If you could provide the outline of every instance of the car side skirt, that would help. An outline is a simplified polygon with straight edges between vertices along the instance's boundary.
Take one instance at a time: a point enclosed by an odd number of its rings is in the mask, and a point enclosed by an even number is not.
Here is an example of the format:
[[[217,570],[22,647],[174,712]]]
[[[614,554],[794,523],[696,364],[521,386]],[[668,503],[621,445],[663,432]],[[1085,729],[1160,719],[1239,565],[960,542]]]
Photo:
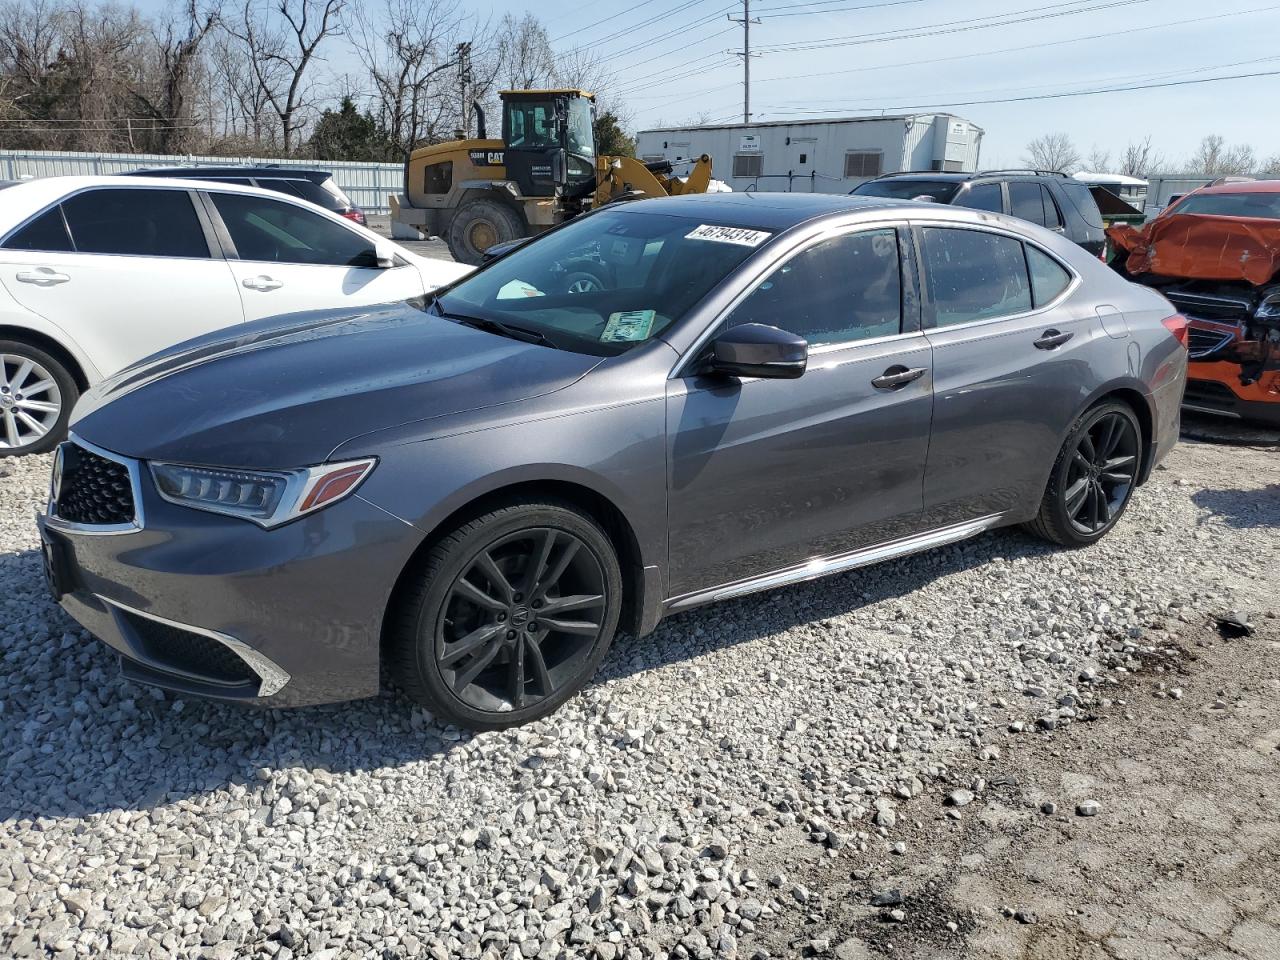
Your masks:
[[[665,613],[675,613],[706,604],[815,579],[950,544],[1015,521],[1011,513],[1003,512],[980,517],[850,552],[814,559],[776,571],[670,599],[665,604]]]

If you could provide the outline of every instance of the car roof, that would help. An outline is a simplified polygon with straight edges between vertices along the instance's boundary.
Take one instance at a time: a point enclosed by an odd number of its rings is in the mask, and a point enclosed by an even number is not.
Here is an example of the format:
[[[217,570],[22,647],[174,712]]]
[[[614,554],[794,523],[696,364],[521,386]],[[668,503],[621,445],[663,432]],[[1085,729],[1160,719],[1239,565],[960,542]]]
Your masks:
[[[289,167],[266,165],[179,165],[169,166],[146,167],[126,172],[122,175],[157,177],[181,177],[191,173],[200,177],[213,176],[227,176],[306,179],[315,181],[329,178],[333,175],[328,171],[313,168]]]
[[[277,201],[294,203],[308,208],[325,209],[294,198],[250,185],[214,183],[205,180],[153,177],[142,178],[128,175],[75,175],[43,177],[17,183],[0,192],[0,223],[5,225],[1,232],[6,232],[10,226],[69,195],[93,187],[112,187],[138,189],[173,188],[207,190],[215,189],[219,192],[240,193],[269,197]]]
[[[1251,181],[1233,182],[1199,188],[1193,192],[1200,195],[1211,194],[1272,193],[1280,193],[1280,180],[1257,180]]]
[[[720,225],[779,230],[820,217],[863,211],[885,210],[891,208],[919,208],[934,205],[888,198],[854,196],[841,194],[776,193],[749,191],[729,193],[712,193],[656,198],[624,204],[619,209],[650,214],[665,214],[709,219]]]

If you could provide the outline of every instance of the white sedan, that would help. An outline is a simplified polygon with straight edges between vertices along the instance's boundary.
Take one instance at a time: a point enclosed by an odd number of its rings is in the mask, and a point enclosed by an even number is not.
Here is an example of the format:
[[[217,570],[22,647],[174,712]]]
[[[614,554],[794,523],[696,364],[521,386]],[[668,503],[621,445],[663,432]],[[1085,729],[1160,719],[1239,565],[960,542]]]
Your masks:
[[[385,303],[415,298],[470,271],[470,267],[420,257],[360,226],[317,207],[258,188],[201,181],[100,176],[46,178],[19,183],[0,191],[0,456],[46,451],[63,438],[76,397],[95,382],[142,358],[181,341],[233,324],[304,310]]]

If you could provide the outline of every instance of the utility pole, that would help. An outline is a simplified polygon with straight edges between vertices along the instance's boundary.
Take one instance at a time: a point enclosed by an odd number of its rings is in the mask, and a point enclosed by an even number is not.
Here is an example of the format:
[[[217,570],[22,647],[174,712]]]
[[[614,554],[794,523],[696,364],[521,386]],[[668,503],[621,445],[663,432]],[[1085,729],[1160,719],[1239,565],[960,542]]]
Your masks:
[[[750,0],[742,0],[743,14],[740,19],[729,14],[728,18],[731,22],[740,23],[743,28],[743,49],[739,51],[728,51],[733,55],[742,57],[744,69],[743,90],[743,123],[748,125],[751,121],[750,100],[750,61],[753,55],[750,49],[750,41],[749,30],[751,23],[760,24],[760,18],[753,19],[750,14]]]
[[[463,139],[470,138],[470,128],[471,106],[468,91],[473,78],[471,62],[472,42],[459,42],[456,48],[456,58],[458,69],[458,74],[461,110],[460,114]]]

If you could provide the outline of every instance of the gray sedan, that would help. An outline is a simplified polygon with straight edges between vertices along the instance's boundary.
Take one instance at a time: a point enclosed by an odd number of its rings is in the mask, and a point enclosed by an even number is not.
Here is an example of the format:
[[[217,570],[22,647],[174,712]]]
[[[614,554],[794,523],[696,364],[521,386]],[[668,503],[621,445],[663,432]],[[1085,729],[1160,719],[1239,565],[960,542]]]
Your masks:
[[[125,371],[86,394],[55,463],[50,502],[40,522],[51,589],[72,616],[121,653],[125,674],[180,691],[281,707],[375,695],[382,666],[407,693],[442,717],[477,729],[510,726],[549,714],[590,679],[618,629],[645,636],[667,614],[900,556],[1015,523],[1069,548],[1102,538],[1176,438],[1186,368],[1185,323],[1159,294],[1128,283],[1059,235],[994,213],[917,203],[830,196],[719,194],[611,205],[551,231],[422,302],[279,318],[200,339]]]

